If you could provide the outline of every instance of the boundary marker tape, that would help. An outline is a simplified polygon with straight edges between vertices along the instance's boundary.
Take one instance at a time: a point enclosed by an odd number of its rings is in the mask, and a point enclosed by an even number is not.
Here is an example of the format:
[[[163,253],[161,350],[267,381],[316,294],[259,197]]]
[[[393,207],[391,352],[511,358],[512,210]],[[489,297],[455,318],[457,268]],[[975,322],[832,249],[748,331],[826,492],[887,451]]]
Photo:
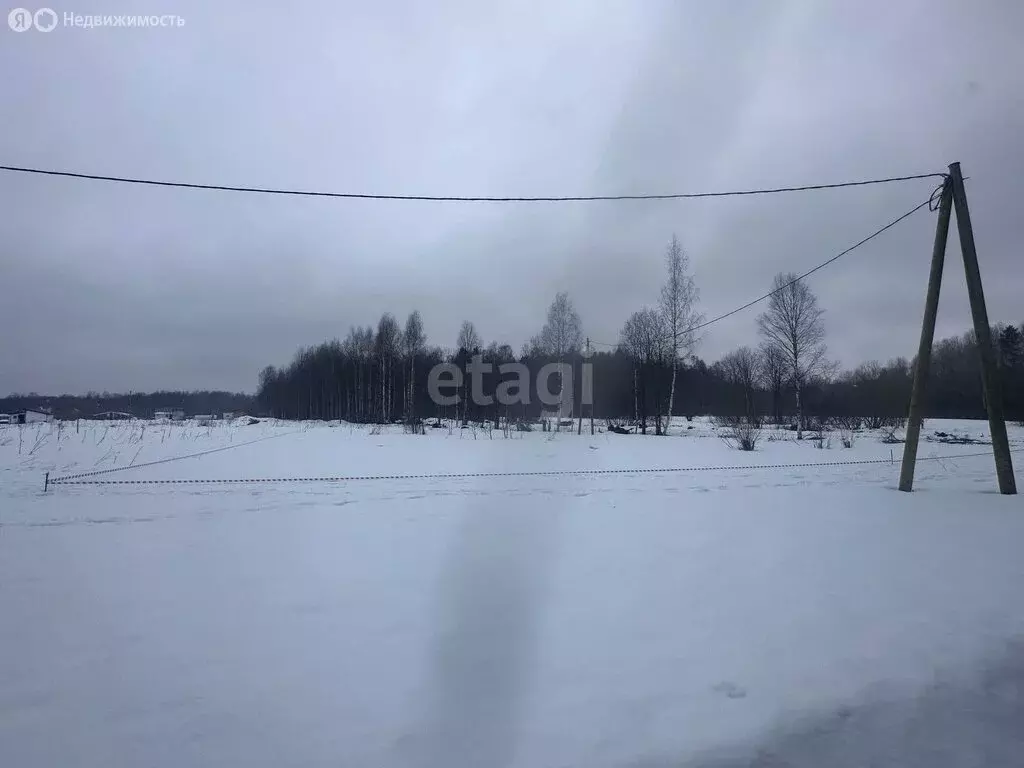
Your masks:
[[[67,484],[72,480],[152,466],[207,455],[293,434],[298,434],[301,430],[266,436],[243,442],[206,450],[184,455],[169,457],[163,459],[123,466],[77,473],[48,479],[48,484]]]
[[[812,462],[777,464],[728,465],[655,468],[557,470],[539,470],[451,473],[372,475],[351,475],[303,477],[216,479],[190,479],[84,480],[78,478],[127,468],[105,470],[87,475],[74,475],[48,480],[48,485],[137,485],[299,483],[398,480],[428,480],[572,475],[648,474],[717,471],[754,470],[866,465],[893,464],[892,458],[825,462]],[[986,456],[991,456],[991,451],[943,456],[920,457],[919,461],[937,461]],[[146,464],[136,465],[132,468],[162,463],[171,460],[163,460]]]

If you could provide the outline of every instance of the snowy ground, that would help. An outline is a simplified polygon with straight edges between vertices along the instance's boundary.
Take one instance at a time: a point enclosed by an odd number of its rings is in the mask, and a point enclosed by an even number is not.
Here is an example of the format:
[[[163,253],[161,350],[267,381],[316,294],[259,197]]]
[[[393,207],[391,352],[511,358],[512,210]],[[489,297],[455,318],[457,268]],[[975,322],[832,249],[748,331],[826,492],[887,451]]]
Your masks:
[[[729,449],[706,422],[676,424],[671,437],[488,432],[440,429],[421,436],[342,425],[263,422],[253,425],[70,424],[0,428],[0,764],[16,766],[587,766],[747,765],[855,765],[874,759],[907,765],[1017,765],[1024,748],[1016,726],[1024,715],[1024,557],[1024,502],[997,494],[992,460],[989,446],[922,442],[919,463],[914,494],[895,491],[901,449],[864,432],[850,448],[820,449],[780,432],[749,454]],[[42,493],[43,478],[144,464],[84,480],[199,480],[606,469],[749,467],[703,471],[232,484],[57,485]],[[929,421],[925,429],[986,439],[985,423]],[[760,465],[875,460],[883,463],[773,469]],[[1013,447],[1024,448],[1024,429],[1011,427]]]

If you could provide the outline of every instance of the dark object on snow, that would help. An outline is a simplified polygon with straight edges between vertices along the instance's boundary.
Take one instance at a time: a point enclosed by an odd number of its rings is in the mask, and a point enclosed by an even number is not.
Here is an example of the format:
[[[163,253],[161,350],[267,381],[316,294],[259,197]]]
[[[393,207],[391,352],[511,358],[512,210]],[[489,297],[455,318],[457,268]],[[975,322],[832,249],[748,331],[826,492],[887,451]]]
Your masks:
[[[617,434],[627,435],[632,433],[628,428],[617,425],[612,425],[608,427],[608,431]]]
[[[443,428],[444,425],[439,421],[436,422],[430,425],[432,429],[439,429]]]
[[[687,428],[687,430],[691,430],[695,428],[691,425],[690,424]]]
[[[517,430],[521,432],[532,432],[532,427],[530,423],[519,421],[521,422],[517,422]]]
[[[259,423],[259,420],[254,418],[249,418],[247,422],[247,425],[254,425]]]
[[[991,441],[987,441],[973,438],[965,435],[956,435],[943,432],[934,432],[934,438],[929,437],[925,439],[929,442],[936,442],[945,444],[968,445],[992,445]]]

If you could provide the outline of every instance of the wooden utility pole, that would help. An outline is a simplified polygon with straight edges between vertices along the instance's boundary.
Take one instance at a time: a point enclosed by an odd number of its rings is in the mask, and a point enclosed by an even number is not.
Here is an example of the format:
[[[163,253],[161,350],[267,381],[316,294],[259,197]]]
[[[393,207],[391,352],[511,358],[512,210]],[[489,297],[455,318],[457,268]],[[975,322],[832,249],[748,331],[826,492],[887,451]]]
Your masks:
[[[578,435],[582,434],[583,411],[584,399],[584,366],[586,362],[586,357],[581,359],[580,370],[580,397],[578,419]],[[587,350],[589,353],[589,336],[587,342]]]
[[[586,375],[584,367],[587,365],[587,360],[590,359],[590,338],[588,335],[587,340],[587,349],[580,361],[580,413],[578,414],[577,433],[579,435],[583,434],[583,409],[584,405],[587,401],[587,390]]]
[[[583,409],[583,405],[589,405],[590,409],[590,418],[591,434],[594,435],[593,413],[592,378],[588,376],[584,369],[585,365],[589,364],[591,356],[591,348],[589,336],[586,340],[586,350],[581,363],[580,376],[580,409],[578,417],[578,435],[582,435]]]
[[[594,424],[594,410],[595,406],[593,394],[593,380],[591,377],[590,382],[590,425],[591,435],[595,435]],[[591,352],[590,340],[588,336],[587,341],[588,361],[590,360]]]
[[[943,184],[939,207],[939,214],[936,230],[922,327],[913,381],[904,451],[899,483],[899,490],[908,492],[912,490],[917,453],[925,402],[926,385],[929,372],[932,347],[952,205],[952,180],[947,177]]]
[[[1017,494],[1004,418],[995,357],[965,189],[959,162],[949,165],[950,172],[943,186],[939,215],[918,358],[915,372],[904,455],[899,487],[903,491],[911,491],[924,403],[925,385],[929,367],[951,204],[955,211],[975,334],[982,370],[982,380],[1000,494]]]
[[[983,383],[999,488],[1001,494],[1016,494],[1016,488],[999,384],[999,378],[983,290],[973,232],[963,180],[959,163],[954,163],[949,166],[959,234],[976,340],[982,367]]]

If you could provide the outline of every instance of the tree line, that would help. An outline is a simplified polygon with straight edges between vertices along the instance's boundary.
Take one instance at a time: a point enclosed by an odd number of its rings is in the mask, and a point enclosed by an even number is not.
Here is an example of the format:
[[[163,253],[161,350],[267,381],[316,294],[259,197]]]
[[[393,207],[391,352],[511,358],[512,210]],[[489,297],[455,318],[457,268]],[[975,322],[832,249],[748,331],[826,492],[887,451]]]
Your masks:
[[[464,321],[452,346],[429,345],[420,312],[412,311],[401,326],[393,314],[385,312],[375,326],[352,327],[346,337],[299,350],[287,367],[266,366],[258,377],[257,406],[268,415],[290,419],[341,419],[358,422],[417,421],[430,418],[457,418],[463,421],[535,418],[546,409],[537,392],[537,375],[547,363],[562,362],[578,373],[568,382],[555,381],[551,389],[580,404],[584,360],[592,366],[594,402],[573,414],[634,422],[642,432],[664,433],[668,417],[711,414],[790,424],[799,432],[823,418],[861,416],[873,423],[906,417],[914,362],[905,358],[866,363],[844,372],[827,356],[825,312],[807,284],[792,274],[776,274],[765,309],[756,319],[756,343],[732,351],[710,364],[697,355],[704,317],[698,310],[699,294],[684,251],[674,236],[665,251],[665,281],[655,301],[628,316],[612,349],[585,349],[582,323],[568,292],[556,294],[540,331],[516,353],[508,343],[485,343],[470,320]],[[985,418],[980,365],[973,332],[935,342],[927,396],[927,413],[933,417]],[[503,412],[499,405],[480,406],[468,396],[470,362],[474,356],[491,363],[522,362],[530,371],[528,402]],[[1024,419],[1024,327],[997,324],[993,331],[1007,418]],[[452,364],[465,374],[460,405],[444,407],[433,402],[427,391],[429,370],[440,363]],[[483,392],[492,396],[507,377],[496,369],[483,377]]]
[[[825,419],[861,417],[876,425],[906,418],[915,361],[905,358],[868,362],[844,372],[827,356],[825,312],[807,284],[792,274],[776,274],[764,311],[757,316],[752,341],[709,363],[697,355],[705,325],[687,255],[674,236],[664,251],[665,281],[651,303],[628,315],[612,348],[588,346],[579,315],[567,291],[556,294],[538,331],[519,351],[497,340],[485,342],[470,319],[463,322],[452,345],[429,344],[422,315],[414,309],[402,322],[386,311],[375,325],[351,327],[346,336],[298,350],[287,366],[266,366],[259,374],[256,396],[224,392],[89,393],[83,396],[42,397],[33,393],[0,398],[0,413],[47,406],[60,418],[85,417],[109,410],[150,417],[157,410],[181,408],[188,414],[242,411],[286,419],[315,419],[381,423],[447,418],[469,421],[530,420],[553,408],[541,400],[537,376],[548,363],[564,363],[575,375],[545,382],[561,402],[582,403],[583,363],[592,366],[593,406],[575,406],[572,415],[633,422],[642,431],[665,432],[669,416],[711,415],[790,425],[799,432]],[[931,417],[982,418],[986,416],[977,343],[973,331],[934,343],[925,412]],[[1024,422],[1024,324],[994,326],[992,332],[1006,417]],[[517,361],[530,371],[523,402],[515,406],[475,403],[470,396],[470,364],[475,358],[495,366],[482,377],[483,394],[492,398],[511,377],[498,366]],[[439,406],[428,393],[429,371],[444,362],[464,373],[459,405]]]
[[[14,394],[0,399],[0,413],[14,413],[28,409],[45,409],[60,419],[90,418],[108,412],[126,413],[139,418],[151,418],[156,411],[182,409],[187,415],[204,414],[221,414],[225,412],[250,412],[256,409],[256,398],[250,394],[219,391],[157,391],[149,393],[127,393],[89,392],[84,395],[65,394],[54,396],[41,395],[36,393]]]

